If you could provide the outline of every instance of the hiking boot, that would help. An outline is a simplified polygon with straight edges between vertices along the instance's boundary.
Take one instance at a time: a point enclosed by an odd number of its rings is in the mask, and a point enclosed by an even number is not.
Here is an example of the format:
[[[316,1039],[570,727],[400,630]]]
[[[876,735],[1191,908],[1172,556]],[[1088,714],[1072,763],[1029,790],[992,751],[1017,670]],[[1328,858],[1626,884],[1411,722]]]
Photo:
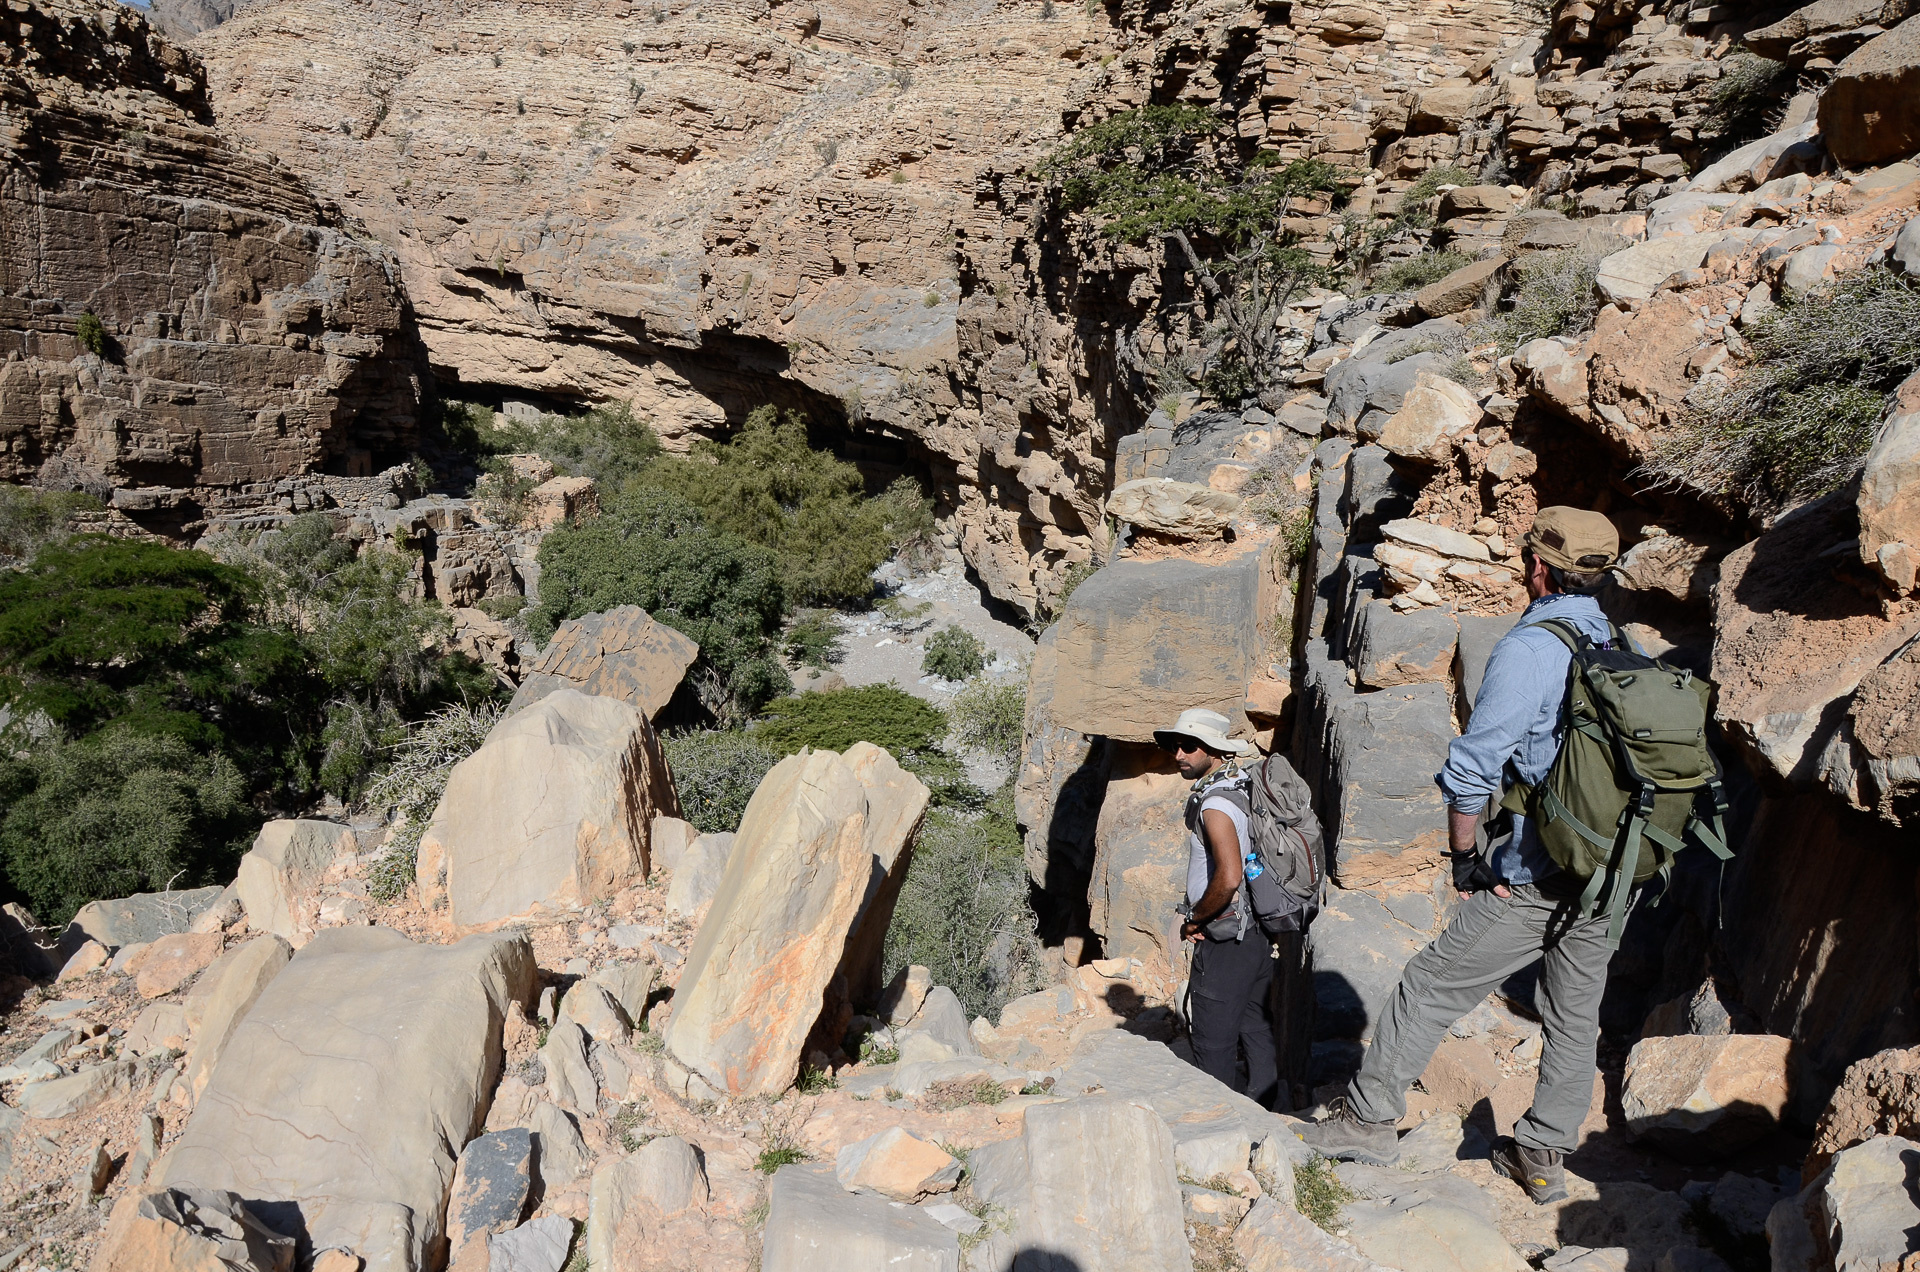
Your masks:
[[[1515,1181],[1535,1204],[1543,1205],[1567,1199],[1562,1154],[1556,1151],[1534,1149],[1520,1145],[1512,1137],[1501,1137],[1495,1141],[1490,1152],[1491,1165],[1496,1172]]]
[[[1362,1120],[1354,1111],[1348,1098],[1343,1095],[1332,1099],[1323,1118],[1297,1132],[1300,1138],[1323,1156],[1339,1161],[1351,1161],[1380,1166],[1392,1166],[1399,1161],[1398,1135],[1395,1124]]]

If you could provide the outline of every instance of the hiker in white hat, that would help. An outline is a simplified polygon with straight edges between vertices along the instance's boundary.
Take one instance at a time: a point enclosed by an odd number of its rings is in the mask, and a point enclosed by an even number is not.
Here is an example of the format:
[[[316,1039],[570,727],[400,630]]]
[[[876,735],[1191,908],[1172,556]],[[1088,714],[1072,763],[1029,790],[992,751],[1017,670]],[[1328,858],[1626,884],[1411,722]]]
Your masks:
[[[1184,807],[1189,836],[1189,858],[1181,937],[1192,944],[1188,1013],[1195,1063],[1205,1072],[1270,1108],[1278,1092],[1277,1049],[1269,995],[1273,973],[1272,943],[1252,916],[1243,884],[1245,850],[1249,844],[1248,777],[1235,760],[1252,750],[1248,743],[1228,737],[1230,721],[1219,712],[1197,707],[1183,712],[1172,727],[1154,732],[1155,742],[1172,753],[1181,775],[1195,783]]]

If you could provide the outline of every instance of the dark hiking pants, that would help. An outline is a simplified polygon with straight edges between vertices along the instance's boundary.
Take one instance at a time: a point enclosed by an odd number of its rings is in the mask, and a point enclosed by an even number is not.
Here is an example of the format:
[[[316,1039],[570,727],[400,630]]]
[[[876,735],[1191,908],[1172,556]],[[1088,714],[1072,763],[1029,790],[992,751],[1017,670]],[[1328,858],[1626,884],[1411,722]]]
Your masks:
[[[1190,1033],[1196,1066],[1236,1091],[1271,1109],[1278,1089],[1277,1048],[1269,1000],[1273,971],[1272,944],[1254,927],[1239,942],[1203,939],[1194,946],[1190,982]],[[1244,1059],[1245,1082],[1240,1078]]]
[[[1422,1074],[1448,1028],[1511,974],[1543,958],[1535,999],[1545,1033],[1533,1105],[1515,1126],[1514,1138],[1527,1148],[1571,1152],[1592,1101],[1601,1001],[1612,951],[1606,945],[1608,917],[1605,912],[1581,920],[1575,901],[1543,892],[1538,885],[1513,886],[1507,899],[1483,890],[1462,903],[1444,932],[1408,963],[1372,1039],[1359,1074],[1350,1085],[1349,1097],[1356,1115],[1370,1122],[1397,1122],[1405,1116],[1407,1087]]]

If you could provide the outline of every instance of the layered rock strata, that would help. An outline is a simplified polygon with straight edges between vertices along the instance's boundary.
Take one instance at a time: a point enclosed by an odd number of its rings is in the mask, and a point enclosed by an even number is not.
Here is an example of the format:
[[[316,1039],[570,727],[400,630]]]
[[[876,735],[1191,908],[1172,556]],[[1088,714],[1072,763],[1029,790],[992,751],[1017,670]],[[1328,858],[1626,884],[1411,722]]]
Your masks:
[[[319,483],[283,484],[308,473],[369,477],[415,449],[420,388],[403,284],[394,257],[322,210],[297,173],[267,157],[242,150],[217,126],[198,62],[152,32],[137,11],[51,0],[10,10],[8,39],[0,50],[0,133],[5,150],[0,199],[0,479],[95,492],[138,525],[191,536],[215,516],[251,509],[312,506]]]

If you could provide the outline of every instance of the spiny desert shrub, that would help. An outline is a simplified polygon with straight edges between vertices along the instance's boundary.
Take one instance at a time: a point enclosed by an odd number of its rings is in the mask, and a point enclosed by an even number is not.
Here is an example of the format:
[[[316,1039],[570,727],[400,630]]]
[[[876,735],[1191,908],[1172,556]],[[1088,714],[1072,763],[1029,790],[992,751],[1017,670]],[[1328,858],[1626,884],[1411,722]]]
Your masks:
[[[779,755],[745,732],[706,730],[670,734],[663,738],[663,748],[682,806],[682,815],[703,833],[729,833],[737,830],[750,799],[767,772],[779,761]]]
[[[1582,333],[1591,328],[1600,304],[1595,286],[1600,256],[1591,252],[1572,248],[1532,254],[1512,267],[1503,307],[1472,329],[1470,339],[1475,343],[1491,342],[1497,346],[1498,356],[1505,356],[1532,339]]]
[[[493,704],[449,706],[408,729],[405,739],[394,748],[388,766],[367,791],[366,802],[372,808],[391,810],[396,822],[385,852],[369,874],[369,889],[376,900],[390,901],[401,895],[414,878],[419,841],[443,793],[453,767],[481,747],[503,712]]]
[[[1007,1001],[1040,988],[1044,956],[1029,903],[1029,888],[1022,842],[1011,812],[1011,787],[1003,787],[985,811],[971,815],[935,808],[917,842],[913,863],[899,897],[885,943],[885,963],[888,975],[912,963],[928,967],[935,982],[951,987],[969,1016],[995,1017]]]
[[[983,642],[957,625],[950,624],[927,640],[921,671],[925,674],[936,675],[948,680],[963,681],[980,673],[984,669],[986,649]]]
[[[1373,273],[1364,291],[1369,294],[1415,290],[1427,286],[1472,263],[1471,257],[1457,250],[1428,251],[1393,263]]]
[[[74,513],[98,510],[103,506],[98,499],[84,493],[40,490],[35,488],[0,484],[0,566],[9,560],[24,561],[46,544],[66,537],[68,520]]]
[[[1016,754],[1021,744],[1026,693],[1023,684],[995,682],[977,674],[954,697],[949,707],[953,736],[962,745],[1009,758]]]
[[[76,321],[76,339],[86,351],[96,356],[105,356],[108,346],[108,339],[104,326],[99,318],[90,311],[83,311]]]
[[[1920,365],[1920,284],[1875,265],[1798,298],[1789,297],[1749,333],[1750,361],[1718,399],[1699,410],[1643,471],[1655,477],[1737,496],[1758,507],[1777,507],[1832,491],[1852,477],[1868,450],[1893,389]]]

